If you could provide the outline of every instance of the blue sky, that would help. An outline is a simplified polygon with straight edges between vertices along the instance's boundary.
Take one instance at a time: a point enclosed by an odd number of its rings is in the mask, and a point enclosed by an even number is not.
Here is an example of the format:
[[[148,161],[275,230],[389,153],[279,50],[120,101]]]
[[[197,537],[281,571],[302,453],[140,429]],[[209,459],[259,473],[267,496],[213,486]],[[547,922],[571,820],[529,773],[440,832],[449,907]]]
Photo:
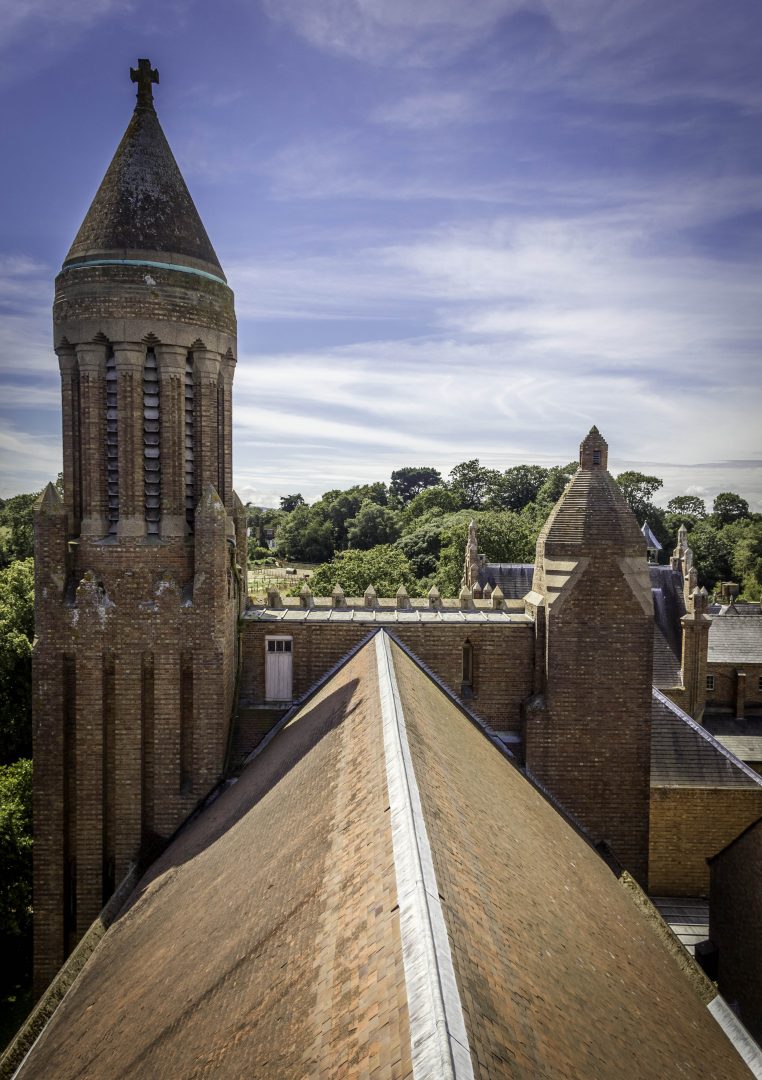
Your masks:
[[[49,324],[53,279],[126,126],[135,101],[128,68],[144,55],[161,71],[156,96],[159,117],[232,286],[239,316],[239,356],[235,392],[235,484],[242,497],[267,505],[296,490],[311,500],[328,488],[390,477],[391,470],[416,463],[448,469],[468,457],[501,469],[520,462],[566,463],[593,422],[609,440],[612,472],[634,467],[664,477],[663,501],[676,494],[737,490],[762,510],[762,296],[762,9],[757,1],[651,0],[262,0],[156,4],[125,0],[0,0],[0,110],[4,166],[0,253],[0,496],[39,487],[60,469],[59,383]]]

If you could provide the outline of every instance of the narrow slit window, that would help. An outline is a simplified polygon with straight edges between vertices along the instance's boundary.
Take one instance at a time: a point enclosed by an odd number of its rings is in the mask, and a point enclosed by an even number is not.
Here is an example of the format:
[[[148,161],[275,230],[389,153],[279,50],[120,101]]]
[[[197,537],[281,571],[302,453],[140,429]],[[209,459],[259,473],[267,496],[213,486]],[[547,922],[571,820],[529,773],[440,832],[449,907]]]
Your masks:
[[[462,692],[464,696],[471,696],[473,689],[473,645],[468,639],[463,643],[462,654]]]
[[[194,424],[194,391],[192,355],[189,353],[186,360],[184,411],[184,432],[185,444],[184,449],[186,521],[193,531],[195,504],[194,440],[195,431]]]
[[[715,687],[715,677],[712,675],[708,675],[706,678],[706,687],[707,691],[714,691]]]
[[[119,517],[119,478],[118,455],[118,412],[116,364],[113,350],[109,349],[106,362],[106,469],[109,532],[115,534]]]
[[[154,349],[149,349],[145,360],[143,383],[143,405],[144,425],[143,430],[144,452],[144,477],[145,517],[148,535],[158,535],[160,527],[161,477],[160,442],[160,406],[158,373],[155,353]]]

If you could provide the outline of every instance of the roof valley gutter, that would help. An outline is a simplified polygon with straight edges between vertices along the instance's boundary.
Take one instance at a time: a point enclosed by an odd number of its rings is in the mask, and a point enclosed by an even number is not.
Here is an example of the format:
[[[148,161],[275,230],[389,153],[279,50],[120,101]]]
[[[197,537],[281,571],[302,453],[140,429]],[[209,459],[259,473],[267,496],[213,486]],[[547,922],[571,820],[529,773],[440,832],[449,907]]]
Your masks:
[[[389,634],[382,630],[377,633],[375,641],[393,848],[409,1019],[413,1076],[421,1079],[435,1077],[445,1080],[473,1080],[473,1071],[467,1033],[418,788],[407,739],[405,720],[395,675]]]

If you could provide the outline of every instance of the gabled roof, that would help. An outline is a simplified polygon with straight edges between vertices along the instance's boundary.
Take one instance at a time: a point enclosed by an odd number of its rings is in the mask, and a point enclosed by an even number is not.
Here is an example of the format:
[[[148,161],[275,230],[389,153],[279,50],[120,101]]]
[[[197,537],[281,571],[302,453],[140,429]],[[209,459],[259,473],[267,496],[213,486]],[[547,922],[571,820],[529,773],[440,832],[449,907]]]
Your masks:
[[[65,260],[64,266],[98,259],[123,257],[139,252],[144,255],[165,256],[167,261],[204,268],[224,280],[220,264],[153,108],[138,105]]]
[[[762,664],[762,615],[749,615],[742,617],[734,617],[726,615],[721,615],[713,619],[709,632],[708,663],[741,664],[745,663]]]
[[[658,540],[646,520],[641,527],[641,532],[649,549],[658,551],[662,549],[662,545]]]
[[[660,787],[762,789],[762,778],[736,757],[711,734],[654,687],[652,699],[651,758],[651,787]]]
[[[139,885],[127,909],[107,933],[22,1066],[19,1077],[213,1076],[558,1077],[641,1077],[717,1075],[732,1080],[749,1074],[651,924],[600,857],[491,741],[384,631],[378,631],[257,755],[237,781],[182,832]]]

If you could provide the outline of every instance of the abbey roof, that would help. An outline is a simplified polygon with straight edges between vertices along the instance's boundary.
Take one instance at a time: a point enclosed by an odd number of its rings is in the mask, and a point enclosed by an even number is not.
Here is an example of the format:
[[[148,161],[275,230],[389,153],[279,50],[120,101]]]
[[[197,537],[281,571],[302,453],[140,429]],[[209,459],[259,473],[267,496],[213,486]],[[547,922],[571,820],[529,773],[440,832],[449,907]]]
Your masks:
[[[366,642],[250,763],[238,781],[188,825],[143,879],[127,908],[105,936],[22,1067],[19,1076],[212,1076],[550,1076],[587,1077],[721,1075],[729,1080],[749,1074],[662,942],[653,923],[587,842],[423,670],[383,630]]]

